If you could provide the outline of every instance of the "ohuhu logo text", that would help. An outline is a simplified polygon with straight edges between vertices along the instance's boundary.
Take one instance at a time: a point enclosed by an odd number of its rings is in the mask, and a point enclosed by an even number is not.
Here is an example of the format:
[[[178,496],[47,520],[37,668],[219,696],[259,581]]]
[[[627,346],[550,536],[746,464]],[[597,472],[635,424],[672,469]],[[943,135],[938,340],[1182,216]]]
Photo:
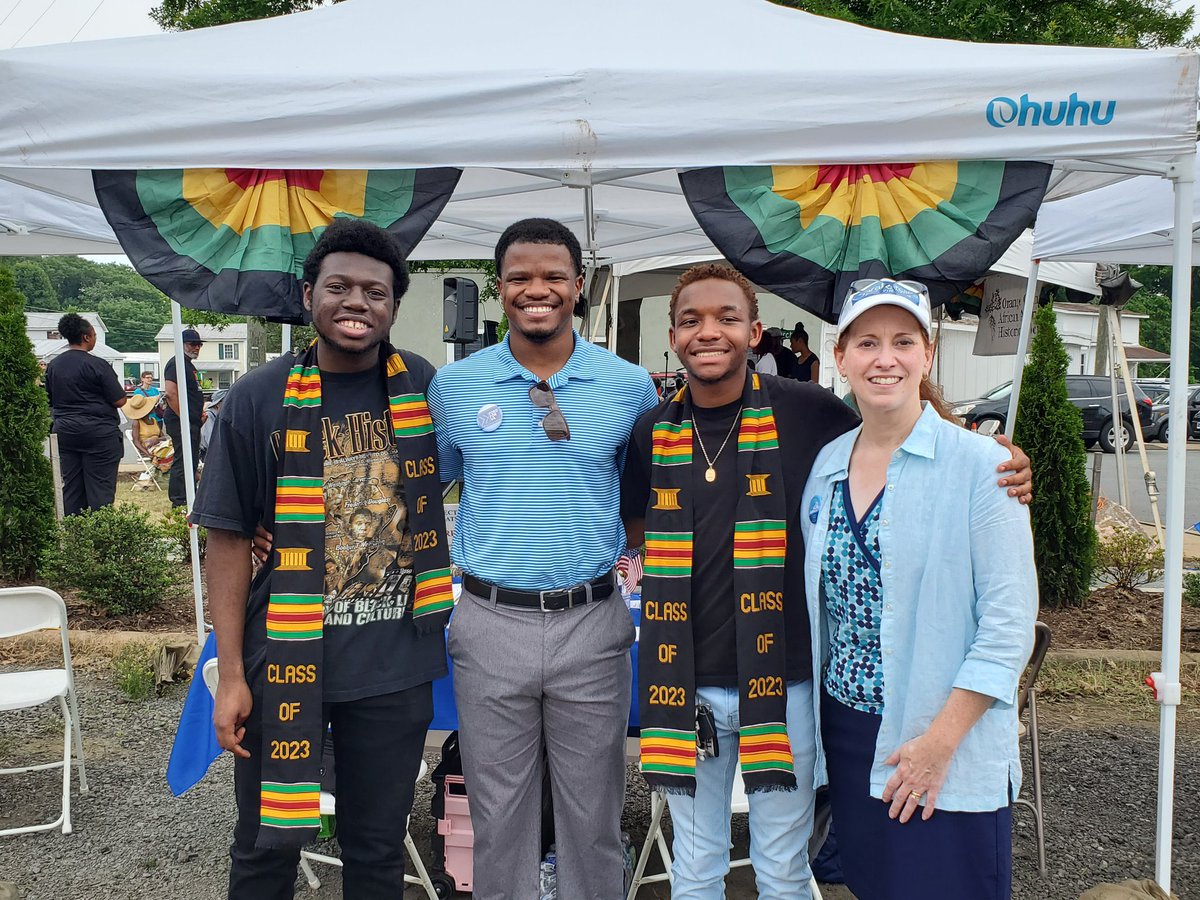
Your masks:
[[[988,104],[986,112],[987,121],[993,127],[1002,128],[1012,125],[1018,127],[1052,126],[1104,126],[1112,122],[1117,104],[1116,100],[1081,100],[1076,92],[1072,92],[1068,100],[1046,101],[1031,100],[1028,94],[1023,94],[1018,101],[1004,96],[993,98]]]

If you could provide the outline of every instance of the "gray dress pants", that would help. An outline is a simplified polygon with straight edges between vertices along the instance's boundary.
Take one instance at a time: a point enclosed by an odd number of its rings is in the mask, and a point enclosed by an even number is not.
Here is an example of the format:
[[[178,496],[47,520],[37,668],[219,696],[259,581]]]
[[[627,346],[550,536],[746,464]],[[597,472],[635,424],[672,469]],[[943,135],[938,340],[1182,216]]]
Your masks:
[[[634,639],[633,621],[619,594],[568,610],[545,612],[498,604],[464,590],[451,621],[447,645],[454,664],[454,681],[464,773],[474,832],[474,900],[529,900],[538,896],[543,750],[550,769],[556,839],[558,895],[567,900],[620,900],[623,895],[623,862],[619,834],[624,795],[625,745],[632,679],[629,651]]]

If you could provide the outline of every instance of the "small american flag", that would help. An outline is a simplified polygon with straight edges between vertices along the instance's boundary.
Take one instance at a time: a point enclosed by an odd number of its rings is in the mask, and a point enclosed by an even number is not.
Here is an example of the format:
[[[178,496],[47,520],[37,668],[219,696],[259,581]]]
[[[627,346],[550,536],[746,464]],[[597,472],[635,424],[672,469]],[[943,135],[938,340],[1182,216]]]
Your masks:
[[[626,594],[631,594],[638,591],[643,573],[643,559],[640,551],[634,550],[623,553],[618,560],[615,567],[623,582],[623,589]]]

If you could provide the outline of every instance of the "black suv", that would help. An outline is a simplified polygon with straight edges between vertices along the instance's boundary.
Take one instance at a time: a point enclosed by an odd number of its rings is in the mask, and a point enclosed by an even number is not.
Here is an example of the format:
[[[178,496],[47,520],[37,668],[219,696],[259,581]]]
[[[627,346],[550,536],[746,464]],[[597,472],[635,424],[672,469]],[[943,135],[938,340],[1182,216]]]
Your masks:
[[[1083,437],[1085,446],[1090,448],[1098,442],[1103,452],[1114,453],[1119,434],[1114,422],[1110,380],[1105,376],[1067,375],[1066,380],[1069,401],[1081,410],[1083,422]],[[953,406],[954,414],[962,417],[969,428],[1002,431],[1005,426],[1012,385],[1011,380],[991,390],[983,398],[959,402]],[[1143,431],[1151,424],[1152,404],[1147,394],[1135,384],[1134,389],[1135,406]],[[1129,449],[1133,441],[1132,422],[1123,384],[1118,381],[1118,396],[1125,425],[1121,432],[1124,439],[1124,449]]]

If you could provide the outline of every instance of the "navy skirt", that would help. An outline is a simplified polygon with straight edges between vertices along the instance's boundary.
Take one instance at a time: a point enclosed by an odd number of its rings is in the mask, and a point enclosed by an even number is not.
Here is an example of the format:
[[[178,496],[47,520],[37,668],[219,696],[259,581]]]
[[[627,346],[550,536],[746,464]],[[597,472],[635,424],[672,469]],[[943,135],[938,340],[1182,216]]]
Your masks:
[[[881,717],[849,708],[823,691],[821,728],[828,768],[830,799],[846,884],[859,900],[1011,900],[1011,805],[992,812],[958,812],[936,809],[930,820],[921,820],[919,809],[905,825],[888,817],[889,805],[870,795],[870,774]]]

